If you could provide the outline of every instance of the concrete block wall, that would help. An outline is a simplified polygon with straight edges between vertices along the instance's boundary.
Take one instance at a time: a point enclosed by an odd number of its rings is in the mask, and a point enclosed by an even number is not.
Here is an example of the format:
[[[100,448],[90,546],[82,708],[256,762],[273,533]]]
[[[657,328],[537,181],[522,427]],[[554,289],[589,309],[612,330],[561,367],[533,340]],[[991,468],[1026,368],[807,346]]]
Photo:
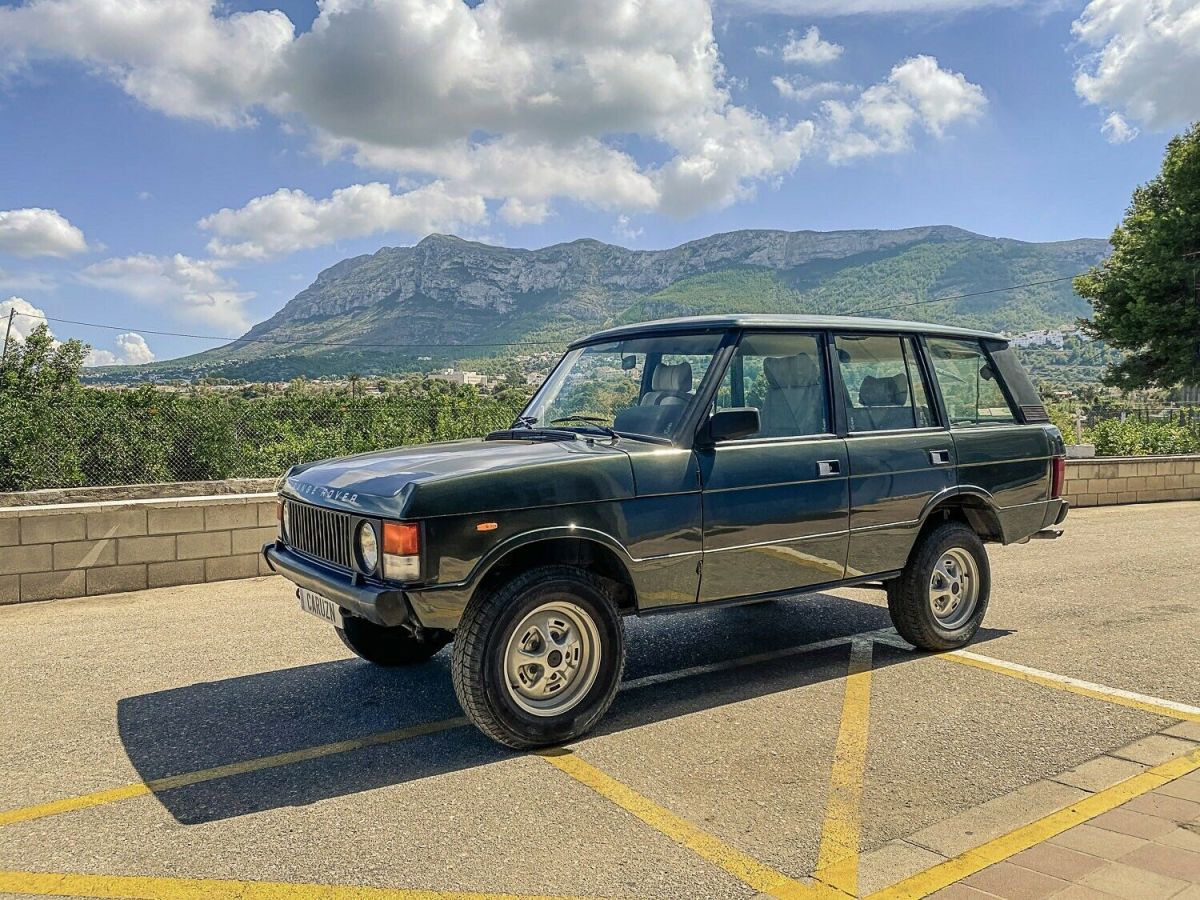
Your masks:
[[[1067,461],[1065,493],[1073,506],[1082,507],[1177,500],[1200,500],[1200,455],[1164,457],[1114,457]]]
[[[257,576],[270,573],[259,554],[262,544],[276,536],[275,496],[269,492],[252,494],[60,504],[0,508],[0,603],[64,598]]]

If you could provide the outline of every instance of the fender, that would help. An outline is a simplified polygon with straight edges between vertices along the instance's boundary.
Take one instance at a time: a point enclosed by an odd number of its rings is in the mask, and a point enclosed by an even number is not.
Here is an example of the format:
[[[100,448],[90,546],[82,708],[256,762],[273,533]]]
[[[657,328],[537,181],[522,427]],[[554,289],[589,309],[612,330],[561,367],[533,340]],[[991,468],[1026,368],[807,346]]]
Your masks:
[[[468,588],[473,589],[491,570],[500,561],[511,552],[533,543],[563,538],[587,540],[600,544],[615,552],[628,573],[632,563],[636,562],[621,542],[604,531],[586,527],[567,525],[535,529],[512,536],[493,547],[479,560],[465,579],[458,583],[436,586],[460,589]]]
[[[929,517],[943,504],[948,500],[955,498],[968,497],[979,501],[983,507],[994,519],[999,528],[999,535],[1002,542],[1007,543],[1003,531],[1003,520],[998,507],[992,494],[984,489],[974,485],[956,485],[944,489],[931,497],[924,506],[919,517],[919,525],[923,528]]]

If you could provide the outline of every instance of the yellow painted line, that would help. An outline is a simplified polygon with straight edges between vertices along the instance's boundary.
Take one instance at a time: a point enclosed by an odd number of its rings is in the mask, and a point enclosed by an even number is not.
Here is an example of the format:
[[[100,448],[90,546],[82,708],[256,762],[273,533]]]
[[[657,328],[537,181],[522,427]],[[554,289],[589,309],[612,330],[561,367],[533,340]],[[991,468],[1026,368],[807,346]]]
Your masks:
[[[816,869],[813,877],[818,883],[818,894],[825,896],[857,896],[861,822],[861,803],[866,765],[871,693],[872,641],[860,639],[853,641],[847,675],[842,714],[831,773],[829,790]]]
[[[207,900],[583,900],[558,896],[436,891],[321,884],[134,876],[90,875],[9,871],[0,871],[0,892],[48,896],[93,897],[109,900],[193,900],[198,897]]]
[[[241,775],[436,733],[467,725],[466,717],[456,717],[435,722],[377,733],[363,737],[330,743],[288,752],[266,756],[220,766],[108,789],[88,794],[0,812],[0,827],[127,800],[132,798],[225,778]]]
[[[755,890],[781,899],[811,896],[814,888],[769,867],[753,857],[733,847],[633,790],[564,748],[538,753],[550,764],[671,839]]]
[[[1096,817],[1186,774],[1200,769],[1200,747],[1185,755],[1157,766],[1104,790],[1095,793],[1065,808],[967,851],[956,857],[871,895],[867,900],[904,900],[923,897]]]
[[[118,802],[148,794],[281,766],[461,727],[469,723],[464,716],[436,722],[259,758],[140,783],[134,783],[87,794],[0,812],[0,827]],[[622,684],[621,690],[633,689],[736,668],[847,644],[858,638],[873,637],[880,632],[868,632],[863,634],[842,636],[802,645],[630,680]]]

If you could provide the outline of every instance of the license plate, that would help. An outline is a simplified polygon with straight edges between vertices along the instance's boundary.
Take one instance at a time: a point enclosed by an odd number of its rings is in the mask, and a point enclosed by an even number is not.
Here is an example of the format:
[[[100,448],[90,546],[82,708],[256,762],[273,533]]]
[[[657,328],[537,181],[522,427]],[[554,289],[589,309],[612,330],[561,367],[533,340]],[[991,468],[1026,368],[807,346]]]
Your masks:
[[[316,593],[300,587],[297,593],[301,610],[314,615],[330,623],[339,628],[343,626],[343,618],[340,608],[332,601]]]

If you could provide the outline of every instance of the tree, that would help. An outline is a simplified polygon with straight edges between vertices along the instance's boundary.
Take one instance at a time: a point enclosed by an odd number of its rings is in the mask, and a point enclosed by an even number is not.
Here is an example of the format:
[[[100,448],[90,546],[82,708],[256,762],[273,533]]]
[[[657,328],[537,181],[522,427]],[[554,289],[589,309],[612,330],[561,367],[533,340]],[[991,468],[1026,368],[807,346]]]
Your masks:
[[[1200,246],[1200,123],[1194,124],[1189,131],[1169,141],[1160,175],[1136,189],[1126,215],[1111,237],[1113,255],[1073,281],[1076,291],[1092,303],[1094,318],[1081,322],[1085,332],[1129,353],[1106,371],[1104,382],[1127,389],[1200,382],[1200,298],[1196,283]]]

